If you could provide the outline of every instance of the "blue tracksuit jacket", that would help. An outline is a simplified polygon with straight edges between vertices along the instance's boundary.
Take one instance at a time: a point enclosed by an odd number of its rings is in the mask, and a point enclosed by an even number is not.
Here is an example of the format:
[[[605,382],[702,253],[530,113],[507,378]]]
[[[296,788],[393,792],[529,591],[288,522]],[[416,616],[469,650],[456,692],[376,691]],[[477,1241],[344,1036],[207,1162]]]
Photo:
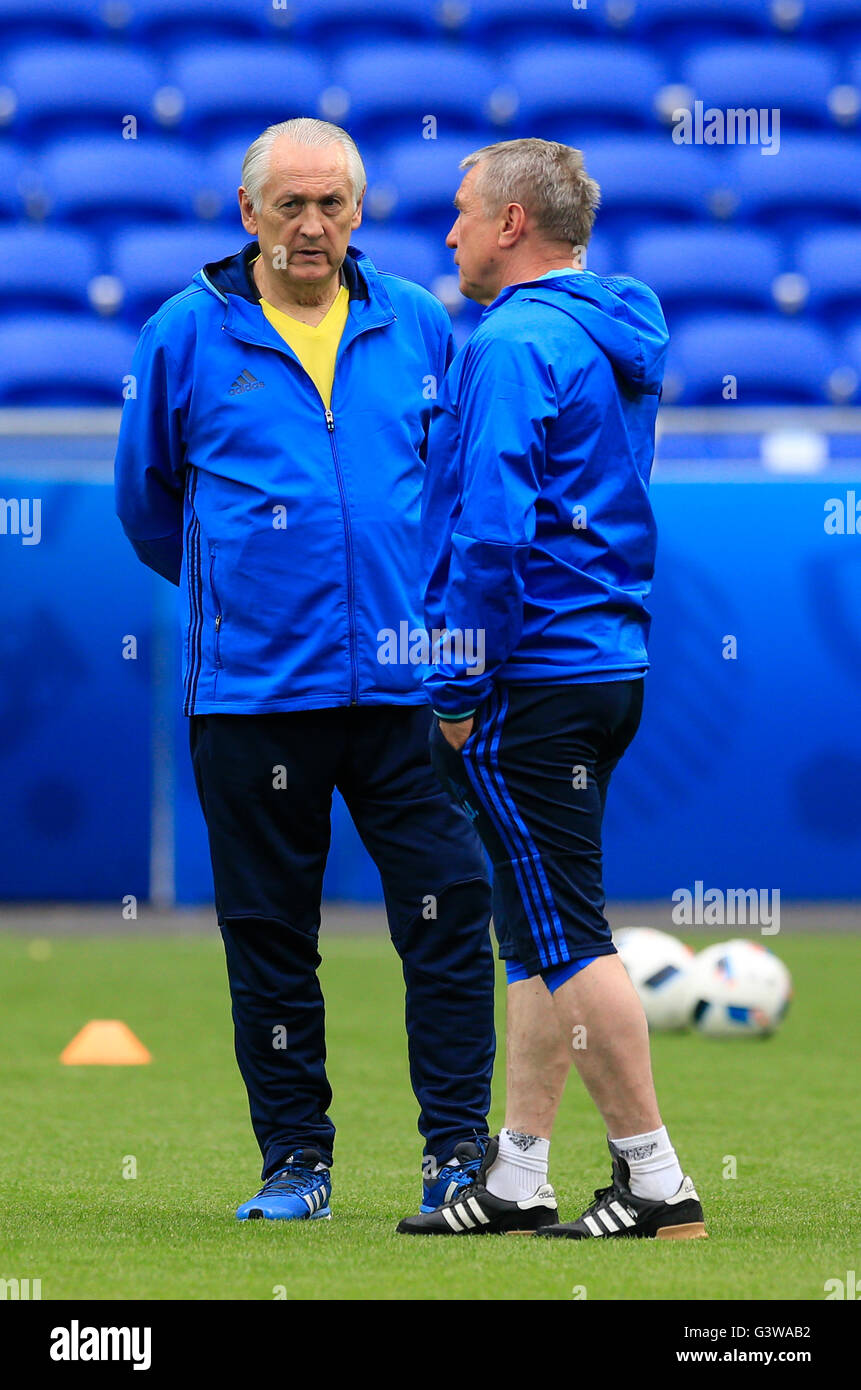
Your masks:
[[[498,682],[556,684],[636,678],[647,670],[646,642],[650,620],[645,605],[654,568],[656,531],[647,491],[654,450],[654,431],[668,338],[661,307],[653,292],[637,280],[560,272],[558,276],[509,286],[491,304],[449,370],[432,419],[422,514],[423,565],[426,577],[425,618],[428,631],[453,634],[425,681],[435,710],[448,717],[470,713]]]
[[[351,246],[343,266],[350,297],[348,319],[337,355],[331,410],[327,412],[312,380],[263,314],[248,265],[260,248],[253,241],[237,255],[206,267],[144,325],[132,365],[134,393],[124,404],[116,461],[116,511],[141,560],[181,587],[184,616],[184,713],[262,713],[355,704],[423,704],[422,666],[380,658],[380,633],[421,628],[420,505],[431,406],[452,354],[450,322],[437,298],[401,277],[378,273],[368,258]]]

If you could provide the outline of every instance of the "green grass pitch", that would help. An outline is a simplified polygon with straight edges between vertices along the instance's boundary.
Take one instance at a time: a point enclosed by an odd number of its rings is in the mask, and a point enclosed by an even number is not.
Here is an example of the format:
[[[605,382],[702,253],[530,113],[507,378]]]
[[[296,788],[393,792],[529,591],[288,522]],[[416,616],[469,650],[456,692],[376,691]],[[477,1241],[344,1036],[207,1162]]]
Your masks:
[[[570,1300],[578,1288],[589,1299],[823,1299],[825,1281],[858,1266],[858,1223],[849,1159],[859,1151],[857,986],[861,939],[840,934],[769,939],[793,972],[796,994],[783,1030],[772,1039],[718,1042],[687,1034],[654,1038],[653,1058],[663,1116],[704,1201],[710,1240],[693,1242],[546,1242],[521,1238],[423,1240],[395,1235],[396,1220],[418,1209],[420,1153],[402,1027],[403,985],[395,952],[384,937],[323,936],[330,1069],[338,1134],[331,1222],[236,1222],[232,1212],[258,1187],[259,1162],[234,1053],[220,937],[147,938],[142,933],[118,939],[55,939],[42,959],[24,936],[0,935],[0,1030],[4,1073],[0,1096],[0,1278],[41,1278],[43,1299],[226,1299]],[[573,1071],[553,1141],[551,1172],[564,1218],[573,1218],[610,1175],[601,1123]],[[91,1018],[122,1018],[151,1050],[154,1062],[143,1067],[63,1067],[57,1054]],[[491,1124],[501,1124],[504,1079],[499,1068]],[[123,1168],[131,1155],[138,1177],[123,1178]]]

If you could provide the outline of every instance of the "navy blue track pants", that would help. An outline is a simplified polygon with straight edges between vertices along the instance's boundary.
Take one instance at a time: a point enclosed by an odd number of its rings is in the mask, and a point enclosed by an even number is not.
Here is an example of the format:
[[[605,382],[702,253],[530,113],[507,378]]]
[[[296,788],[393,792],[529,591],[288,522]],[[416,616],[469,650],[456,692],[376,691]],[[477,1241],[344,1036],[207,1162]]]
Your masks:
[[[495,1044],[493,1020],[494,972],[489,930],[491,893],[480,843],[465,814],[452,804],[432,771],[427,744],[432,711],[425,706],[359,706],[262,715],[199,715],[190,717],[190,741],[196,782],[209,833],[217,914],[226,952],[238,1064],[248,1092],[252,1123],[263,1157],[263,1178],[273,1174],[294,1149],[313,1146],[330,1163],[335,1129],[327,1113],[332,1097],[325,1067],[324,1002],[317,976],[322,879],[329,846],[332,791],[340,789],[361,838],[380,871],[391,937],[402,961],[406,992],[406,1024],[411,1082],[420,1107],[419,1124],[427,1153],[444,1163],[461,1140],[486,1132]],[[427,898],[436,899],[436,917],[428,916]]]

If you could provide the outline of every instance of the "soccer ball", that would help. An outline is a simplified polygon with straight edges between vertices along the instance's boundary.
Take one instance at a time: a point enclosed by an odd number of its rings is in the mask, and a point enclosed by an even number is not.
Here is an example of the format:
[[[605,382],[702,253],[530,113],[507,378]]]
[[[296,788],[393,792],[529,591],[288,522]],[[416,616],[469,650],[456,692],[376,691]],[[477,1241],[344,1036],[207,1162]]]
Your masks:
[[[792,981],[788,969],[775,954],[760,944],[743,939],[735,939],[710,946],[696,955],[688,977],[689,999],[692,1023],[695,1029],[709,1037],[765,1036],[775,1032],[786,1013],[792,994]]]
[[[691,949],[675,937],[655,929],[630,927],[622,929],[612,937],[617,950],[642,1002],[650,1030],[655,1031],[676,1030],[688,1026],[690,1012],[690,993],[687,987],[688,973],[695,957]]]

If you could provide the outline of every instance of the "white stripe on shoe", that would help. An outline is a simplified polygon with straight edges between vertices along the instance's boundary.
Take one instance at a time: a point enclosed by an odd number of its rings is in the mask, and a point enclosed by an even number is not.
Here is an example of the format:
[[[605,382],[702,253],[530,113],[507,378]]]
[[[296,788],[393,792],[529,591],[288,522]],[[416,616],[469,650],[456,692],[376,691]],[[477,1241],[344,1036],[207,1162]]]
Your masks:
[[[447,1223],[455,1233],[461,1233],[464,1228],[458,1220],[451,1208],[444,1206],[440,1210]]]
[[[487,1224],[490,1218],[481,1208],[475,1197],[469,1197],[467,1200],[469,1206],[481,1224]]]
[[[595,1214],[603,1223],[608,1232],[613,1233],[617,1233],[619,1229],[617,1222],[613,1219],[605,1209],[599,1208]]]
[[[465,1203],[460,1201],[454,1209],[455,1212],[460,1221],[469,1229],[475,1229],[476,1223],[470,1214]]]
[[[620,1202],[614,1200],[609,1203],[610,1208],[622,1222],[625,1227],[633,1227],[636,1223],[627,1210],[622,1206]]]
[[[591,1214],[586,1214],[583,1219],[587,1228],[593,1236],[601,1237],[606,1234]]]

